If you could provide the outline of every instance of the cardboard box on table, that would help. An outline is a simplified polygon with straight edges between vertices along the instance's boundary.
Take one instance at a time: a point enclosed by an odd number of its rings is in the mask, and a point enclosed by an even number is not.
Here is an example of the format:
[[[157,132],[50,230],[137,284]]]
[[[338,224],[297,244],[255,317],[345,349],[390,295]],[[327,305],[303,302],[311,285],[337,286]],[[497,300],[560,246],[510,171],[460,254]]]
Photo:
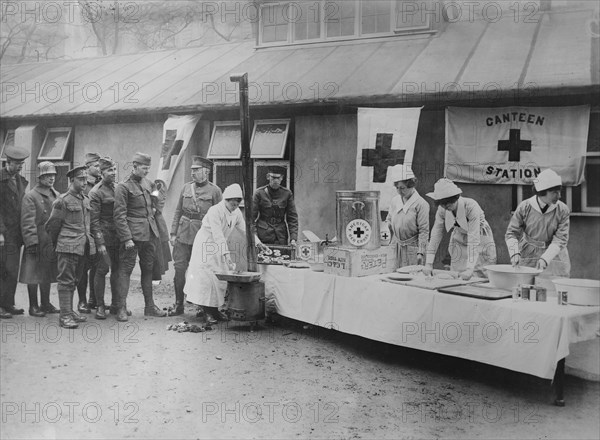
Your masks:
[[[384,246],[373,250],[335,247],[327,247],[324,251],[324,272],[336,275],[350,277],[357,277],[394,272],[397,268],[396,253],[396,245]]]

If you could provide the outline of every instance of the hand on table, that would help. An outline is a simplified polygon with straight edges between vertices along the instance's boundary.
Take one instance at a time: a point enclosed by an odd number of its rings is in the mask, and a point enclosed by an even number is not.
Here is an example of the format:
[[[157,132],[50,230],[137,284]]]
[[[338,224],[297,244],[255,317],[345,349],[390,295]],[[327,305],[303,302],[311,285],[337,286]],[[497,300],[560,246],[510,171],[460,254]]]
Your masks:
[[[541,258],[537,261],[536,268],[536,269],[544,271],[547,268],[548,264],[543,258]]]
[[[432,276],[433,274],[433,266],[430,264],[426,264],[422,270],[423,274],[426,276]]]
[[[465,281],[471,279],[473,275],[473,269],[467,269],[459,273],[460,278]]]

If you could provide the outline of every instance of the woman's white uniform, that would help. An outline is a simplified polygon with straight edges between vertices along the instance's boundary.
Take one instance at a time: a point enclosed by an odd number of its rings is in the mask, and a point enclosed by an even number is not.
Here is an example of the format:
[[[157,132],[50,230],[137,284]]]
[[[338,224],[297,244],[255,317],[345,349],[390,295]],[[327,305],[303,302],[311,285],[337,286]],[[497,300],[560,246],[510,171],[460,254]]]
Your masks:
[[[427,250],[426,263],[433,264],[436,253],[445,231],[452,231],[448,249],[451,257],[451,270],[461,272],[472,268],[474,276],[488,278],[482,266],[496,264],[496,249],[491,228],[485,218],[485,214],[477,202],[471,198],[460,197],[457,202],[457,210],[456,215],[440,206],[438,207]]]
[[[570,210],[564,202],[559,201],[555,204],[550,204],[546,212],[542,213],[535,195],[519,204],[510,221],[505,237],[510,257],[520,252],[520,264],[524,266],[535,267],[539,259],[543,258],[549,265],[542,275],[548,278],[570,276],[570,258],[566,247],[569,239]]]
[[[203,220],[202,225],[195,238],[189,266],[186,275],[186,283],[183,291],[187,294],[186,300],[197,305],[212,307],[219,307],[224,305],[227,282],[218,280],[214,272],[223,272],[230,269],[224,261],[224,255],[230,253],[227,244],[227,239],[235,229],[245,234],[245,221],[239,208],[230,213],[223,200],[217,204],[209,208]]]
[[[391,244],[397,243],[398,249],[398,263],[399,267],[417,264],[417,253],[425,255],[429,234],[429,204],[415,191],[407,201],[403,203],[402,198],[399,194],[392,198],[390,209],[386,220],[390,225],[393,232],[393,237]]]

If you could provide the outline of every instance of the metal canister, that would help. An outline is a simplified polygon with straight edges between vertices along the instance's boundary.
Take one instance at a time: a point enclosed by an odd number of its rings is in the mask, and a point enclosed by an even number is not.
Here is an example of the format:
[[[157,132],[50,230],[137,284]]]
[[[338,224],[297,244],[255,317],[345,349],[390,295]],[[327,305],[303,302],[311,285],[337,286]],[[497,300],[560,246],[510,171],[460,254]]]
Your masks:
[[[536,298],[538,302],[546,302],[547,298],[547,289],[543,287],[539,286],[536,286],[536,294],[537,298]]]
[[[380,230],[379,191],[336,191],[336,217],[337,235],[341,247],[358,249],[356,248],[362,248],[371,250],[380,248],[381,243]]]
[[[569,292],[565,291],[558,290],[557,292],[558,300],[558,304],[561,305],[568,305],[568,293]]]

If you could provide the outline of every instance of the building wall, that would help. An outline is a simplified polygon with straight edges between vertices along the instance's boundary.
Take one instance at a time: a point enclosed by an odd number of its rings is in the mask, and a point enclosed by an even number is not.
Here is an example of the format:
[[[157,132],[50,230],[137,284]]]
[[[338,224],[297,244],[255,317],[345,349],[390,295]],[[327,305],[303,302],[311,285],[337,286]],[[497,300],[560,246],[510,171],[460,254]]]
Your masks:
[[[336,207],[335,190],[355,190],[355,175],[357,119],[355,114],[299,116],[295,118],[296,127],[295,152],[296,161],[295,196],[300,219],[300,231],[309,229],[323,239],[327,233],[331,239],[336,235]],[[417,190],[430,204],[430,228],[434,223],[435,205],[425,194],[433,190],[434,182],[444,175],[445,121],[444,110],[425,110],[421,113],[414,156],[413,169],[418,179]],[[492,230],[497,248],[498,263],[510,263],[504,236],[512,214],[512,188],[507,185],[459,184],[464,196],[475,199],[483,209]],[[570,238],[568,246],[572,264],[571,277],[597,278],[600,271],[600,220],[597,216],[587,217],[573,215],[571,219]],[[446,255],[449,233],[439,247],[436,261],[439,266]]]

